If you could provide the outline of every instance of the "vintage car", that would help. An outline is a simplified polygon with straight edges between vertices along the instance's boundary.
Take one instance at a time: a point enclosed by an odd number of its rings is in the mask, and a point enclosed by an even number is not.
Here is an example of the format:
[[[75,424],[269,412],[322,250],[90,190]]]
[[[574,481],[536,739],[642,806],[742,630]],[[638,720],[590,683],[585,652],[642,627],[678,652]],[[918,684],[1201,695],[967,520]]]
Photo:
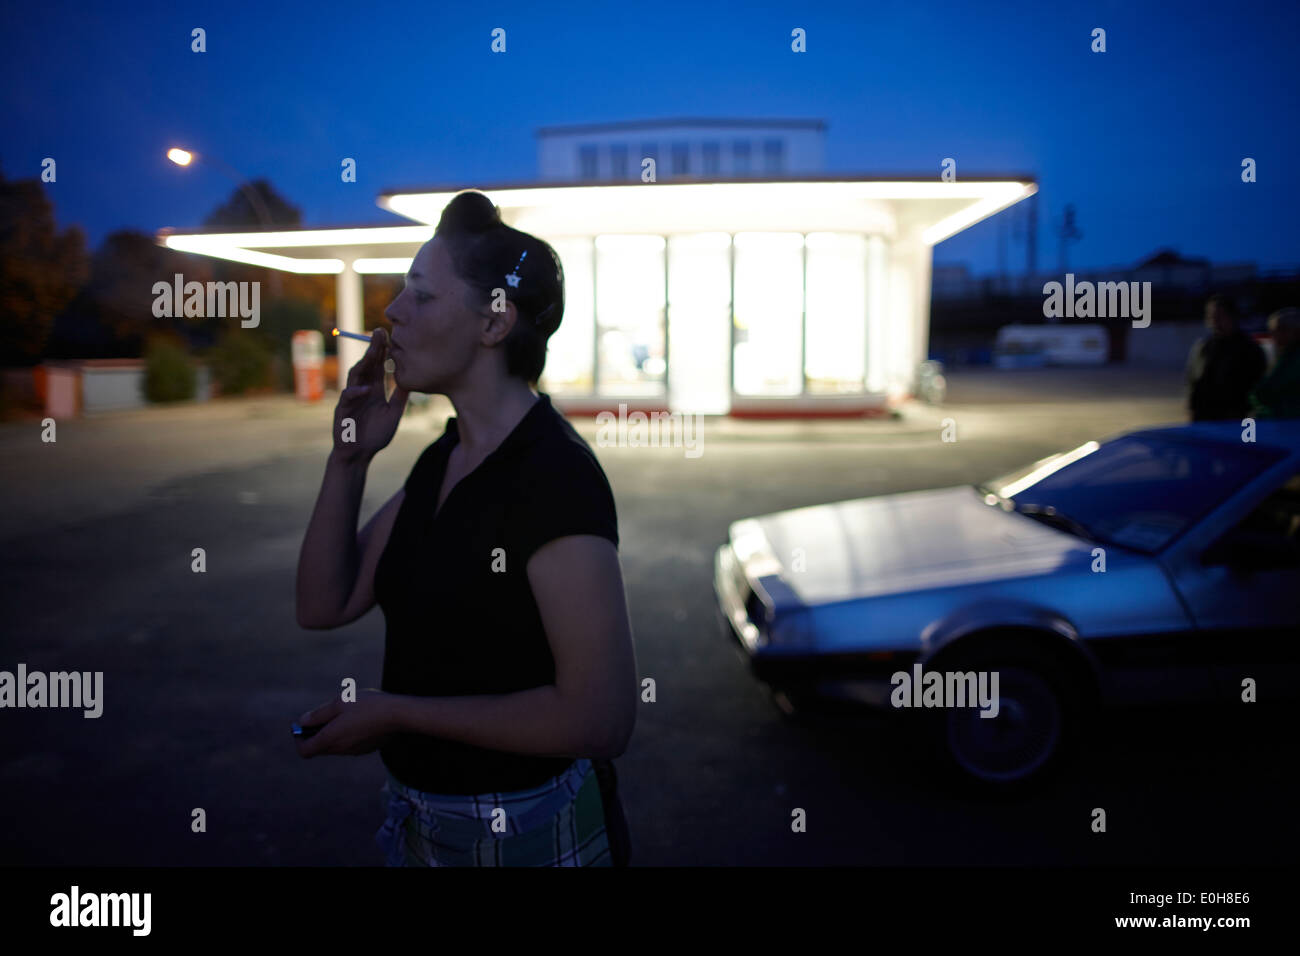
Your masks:
[[[754,674],[786,700],[846,699],[885,710],[920,734],[924,749],[959,780],[997,789],[1017,788],[1056,767],[1096,717],[1098,705],[1197,699],[1225,702],[1294,695],[1297,639],[1300,635],[1300,421],[1262,420],[1149,428],[1091,442],[983,484],[892,494],[808,507],[736,521],[715,556],[714,586],[721,624],[743,651]]]

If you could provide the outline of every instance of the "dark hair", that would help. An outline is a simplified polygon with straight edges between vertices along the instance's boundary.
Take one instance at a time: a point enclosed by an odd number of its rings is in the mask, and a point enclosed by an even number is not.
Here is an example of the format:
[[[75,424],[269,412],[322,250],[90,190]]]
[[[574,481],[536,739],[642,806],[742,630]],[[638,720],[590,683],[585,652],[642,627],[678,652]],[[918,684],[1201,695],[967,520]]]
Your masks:
[[[1220,293],[1216,293],[1209,296],[1206,301],[1206,305],[1216,305],[1227,314],[1235,319],[1239,318],[1240,314],[1233,298],[1228,295]]]
[[[456,274],[471,288],[469,308],[480,309],[491,302],[495,289],[502,289],[507,301],[515,303],[519,317],[504,342],[507,372],[535,385],[545,365],[548,338],[559,327],[564,311],[564,273],[559,257],[548,242],[504,224],[498,208],[481,192],[467,191],[457,194],[444,209],[433,235],[446,241]],[[513,273],[521,279],[514,287],[505,278]]]

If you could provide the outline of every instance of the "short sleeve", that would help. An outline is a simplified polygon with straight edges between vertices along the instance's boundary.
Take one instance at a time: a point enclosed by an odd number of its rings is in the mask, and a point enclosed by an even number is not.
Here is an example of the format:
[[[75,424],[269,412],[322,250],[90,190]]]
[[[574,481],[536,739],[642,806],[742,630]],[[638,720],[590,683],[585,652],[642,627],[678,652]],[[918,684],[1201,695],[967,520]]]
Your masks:
[[[532,456],[520,479],[511,516],[512,551],[524,565],[542,545],[558,538],[575,535],[593,535],[605,538],[618,547],[617,515],[612,491],[603,470],[590,450],[576,443],[567,442],[560,446],[551,446],[549,456]]]

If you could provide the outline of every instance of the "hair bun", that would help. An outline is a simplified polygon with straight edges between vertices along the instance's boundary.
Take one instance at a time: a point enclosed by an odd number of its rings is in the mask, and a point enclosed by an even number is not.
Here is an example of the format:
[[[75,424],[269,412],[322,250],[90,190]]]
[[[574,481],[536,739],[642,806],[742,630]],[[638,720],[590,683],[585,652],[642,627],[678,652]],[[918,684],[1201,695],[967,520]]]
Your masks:
[[[536,316],[534,321],[542,332],[548,337],[557,330],[559,323],[559,311],[557,307],[557,303],[552,302]]]
[[[447,232],[455,234],[487,232],[504,225],[499,208],[483,193],[475,191],[465,191],[456,195],[444,209],[435,232]]]

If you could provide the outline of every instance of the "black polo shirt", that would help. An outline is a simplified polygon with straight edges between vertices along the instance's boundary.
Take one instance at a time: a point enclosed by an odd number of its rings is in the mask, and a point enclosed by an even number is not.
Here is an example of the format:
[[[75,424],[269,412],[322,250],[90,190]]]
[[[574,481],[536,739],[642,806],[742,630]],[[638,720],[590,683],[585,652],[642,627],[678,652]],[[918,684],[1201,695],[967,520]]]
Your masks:
[[[435,518],[437,499],[451,450],[459,441],[456,417],[449,418],[442,436],[422,452],[405,483],[405,496],[375,573],[374,591],[387,623],[382,683],[383,691],[414,696],[453,696],[509,693],[555,683],[554,661],[526,572],[527,563],[537,549],[550,540],[569,535],[600,535],[618,545],[616,509],[609,483],[591,448],[542,394],[500,446],[455,485]],[[379,752],[387,768],[405,785],[438,794],[476,794],[532,788],[567,769],[574,760],[503,752],[420,734],[395,734]]]

